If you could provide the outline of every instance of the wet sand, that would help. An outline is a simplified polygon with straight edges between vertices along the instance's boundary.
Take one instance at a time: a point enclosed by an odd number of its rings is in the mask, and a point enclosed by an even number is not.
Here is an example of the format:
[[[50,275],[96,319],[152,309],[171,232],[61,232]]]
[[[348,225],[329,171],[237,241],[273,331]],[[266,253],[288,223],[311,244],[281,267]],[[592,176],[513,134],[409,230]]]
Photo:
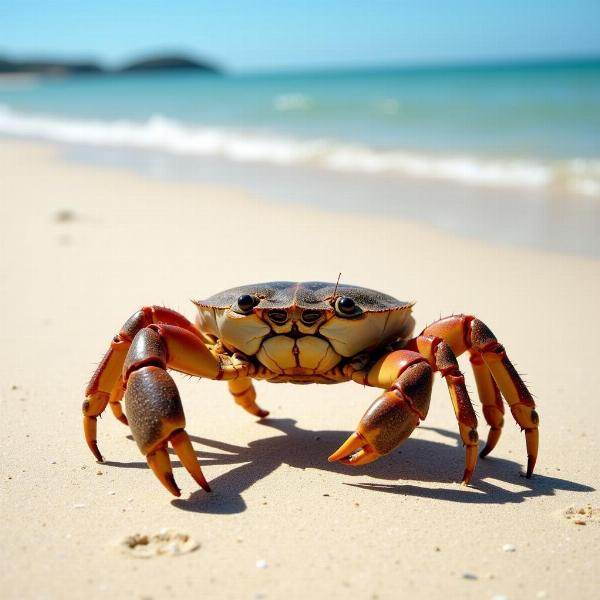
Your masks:
[[[338,214],[350,212],[362,216],[377,216],[433,226],[453,235],[497,244],[600,258],[600,199],[574,194],[558,189],[516,188],[500,185],[469,185],[452,182],[379,174],[362,174],[329,171],[305,166],[267,165],[254,162],[239,162],[215,158],[182,156],[159,152],[78,145],[62,145],[62,156],[75,163],[132,170],[144,176],[165,180],[241,188],[264,201],[314,207]]]
[[[124,171],[65,163],[53,147],[4,140],[0,144],[0,270],[3,341],[0,384],[2,468],[2,598],[19,598],[301,598],[593,598],[600,585],[598,436],[600,432],[597,305],[600,292],[600,260],[501,246],[461,238],[396,218],[331,212],[307,206],[268,202],[241,189],[212,184],[160,182]],[[132,312],[145,304],[164,304],[193,317],[190,300],[242,283],[273,280],[334,280],[341,270],[343,280],[417,301],[414,312],[419,328],[443,315],[460,312],[474,313],[490,325],[531,387],[541,415],[541,444],[537,472],[530,481],[519,476],[526,459],[524,436],[509,415],[499,447],[477,469],[470,488],[460,486],[464,457],[445,383],[437,379],[428,418],[400,449],[372,464],[356,469],[326,462],[329,454],[345,439],[378,391],[349,383],[337,386],[256,385],[260,402],[272,415],[259,423],[232,402],[224,384],[174,375],[183,399],[188,430],[214,493],[202,492],[176,461],[175,475],[183,496],[174,500],[155,479],[124,426],[108,414],[99,422],[99,445],[108,462],[97,465],[84,442],[80,415],[84,386],[115,332]],[[158,549],[142,560],[132,552],[146,535]],[[462,360],[474,403],[478,404],[468,361]],[[481,438],[488,430],[480,417]]]

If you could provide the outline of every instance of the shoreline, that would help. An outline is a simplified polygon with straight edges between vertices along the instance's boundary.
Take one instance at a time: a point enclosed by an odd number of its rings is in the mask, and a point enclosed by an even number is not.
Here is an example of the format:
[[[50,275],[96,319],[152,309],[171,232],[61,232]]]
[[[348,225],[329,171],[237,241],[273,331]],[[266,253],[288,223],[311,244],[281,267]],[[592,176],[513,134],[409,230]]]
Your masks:
[[[136,150],[68,144],[46,141],[36,141],[32,143],[57,148],[64,159],[75,164],[124,169],[142,176],[173,183],[204,184],[238,188],[274,203],[313,207],[330,213],[349,212],[368,216],[374,214],[430,226],[464,238],[490,242],[504,246],[521,247],[566,254],[600,258],[600,200],[555,192],[476,186],[386,175],[355,174],[329,171],[307,166],[269,165],[251,162],[247,163],[220,158],[183,156],[148,150]],[[31,143],[16,138],[17,143]],[[11,138],[0,138],[9,142]]]
[[[193,597],[200,591],[210,598],[396,598],[405,595],[418,599],[543,598],[594,598],[600,583],[600,481],[596,461],[600,436],[599,374],[593,344],[600,333],[596,317],[600,285],[600,260],[473,241],[392,216],[327,212],[310,205],[277,202],[235,186],[156,180],[122,169],[74,164],[55,146],[0,140],[0,177],[3,201],[0,205],[0,305],[5,343],[0,364],[3,541],[0,582],[5,600],[89,598]],[[507,409],[503,435],[491,458],[479,461],[471,487],[457,485],[464,467],[464,453],[445,383],[437,376],[427,419],[399,449],[371,464],[357,469],[327,462],[327,456],[343,441],[379,391],[358,385],[305,386],[257,384],[259,402],[272,413],[260,423],[235,405],[222,382],[174,376],[182,398],[189,432],[213,493],[200,491],[177,461],[173,466],[183,497],[173,500],[154,478],[125,427],[108,414],[98,422],[98,443],[108,462],[96,464],[84,442],[81,421],[82,394],[98,360],[125,319],[142,305],[163,304],[192,317],[190,298],[204,297],[237,284],[271,280],[335,280],[340,270],[345,281],[415,301],[417,331],[440,316],[465,311],[481,317],[497,335],[535,395],[541,419],[540,455],[533,479],[518,476],[526,461],[525,440]],[[123,552],[122,539],[160,532],[165,527],[184,533],[199,545],[193,552],[140,559]],[[488,434],[467,359],[460,360],[479,419],[480,438]]]

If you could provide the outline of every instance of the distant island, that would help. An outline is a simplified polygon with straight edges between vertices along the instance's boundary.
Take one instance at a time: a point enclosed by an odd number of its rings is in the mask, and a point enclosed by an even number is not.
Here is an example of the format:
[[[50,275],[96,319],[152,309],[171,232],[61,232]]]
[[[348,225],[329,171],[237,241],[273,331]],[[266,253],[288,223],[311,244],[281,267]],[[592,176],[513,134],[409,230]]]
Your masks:
[[[176,70],[196,71],[208,74],[221,74],[221,70],[213,64],[179,55],[157,55],[127,63],[120,68],[108,69],[97,63],[91,62],[52,61],[40,60],[14,60],[0,57],[0,75],[8,74],[13,75],[67,76],[87,74],[118,74],[123,73],[171,71]]]
[[[177,69],[198,70],[216,74],[221,72],[213,65],[181,56],[157,56],[132,62],[119,69],[119,72],[153,71],[164,70],[172,70]]]

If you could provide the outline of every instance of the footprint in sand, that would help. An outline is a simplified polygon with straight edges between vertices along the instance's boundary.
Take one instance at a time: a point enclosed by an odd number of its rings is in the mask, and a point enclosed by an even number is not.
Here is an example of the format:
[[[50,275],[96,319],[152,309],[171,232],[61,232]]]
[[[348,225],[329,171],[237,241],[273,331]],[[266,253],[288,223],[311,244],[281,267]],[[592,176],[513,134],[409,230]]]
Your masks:
[[[136,558],[152,558],[162,556],[177,556],[191,552],[199,548],[200,544],[187,534],[168,529],[161,529],[158,533],[152,534],[143,534],[137,533],[126,537],[119,542],[119,547],[123,553]]]
[[[600,507],[593,507],[589,504],[578,506],[572,505],[558,512],[558,515],[576,525],[584,525],[595,523],[600,523]]]

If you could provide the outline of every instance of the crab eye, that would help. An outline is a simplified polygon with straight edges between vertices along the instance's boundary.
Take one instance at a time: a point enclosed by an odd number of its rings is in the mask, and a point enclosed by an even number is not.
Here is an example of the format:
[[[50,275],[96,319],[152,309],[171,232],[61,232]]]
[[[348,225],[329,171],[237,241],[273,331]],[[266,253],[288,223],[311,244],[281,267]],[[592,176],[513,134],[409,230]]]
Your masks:
[[[301,319],[303,323],[307,325],[311,325],[318,321],[322,314],[318,311],[312,310],[305,310],[302,314]]]
[[[246,314],[250,312],[254,307],[257,303],[257,299],[249,294],[243,294],[238,298],[237,303],[237,307],[239,312]]]
[[[340,297],[335,304],[335,308],[338,315],[348,317],[357,315],[360,311],[356,305],[355,301],[351,298],[347,297]]]
[[[286,311],[282,310],[275,310],[277,309],[269,311],[268,315],[270,320],[276,324],[281,325],[285,323],[288,319],[288,315]]]

